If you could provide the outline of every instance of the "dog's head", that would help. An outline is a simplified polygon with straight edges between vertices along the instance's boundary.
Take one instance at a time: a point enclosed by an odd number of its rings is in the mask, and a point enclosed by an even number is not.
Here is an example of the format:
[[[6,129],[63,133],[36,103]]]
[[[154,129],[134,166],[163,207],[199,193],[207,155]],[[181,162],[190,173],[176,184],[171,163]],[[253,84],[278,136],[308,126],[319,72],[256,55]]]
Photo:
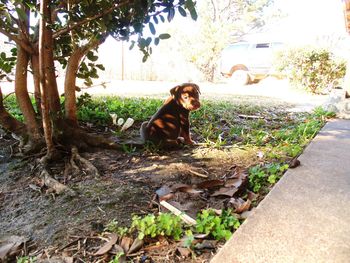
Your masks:
[[[188,110],[192,111],[198,109],[200,106],[199,96],[200,92],[199,86],[193,83],[185,83],[181,85],[179,85],[171,89],[170,92],[173,98],[183,107]]]

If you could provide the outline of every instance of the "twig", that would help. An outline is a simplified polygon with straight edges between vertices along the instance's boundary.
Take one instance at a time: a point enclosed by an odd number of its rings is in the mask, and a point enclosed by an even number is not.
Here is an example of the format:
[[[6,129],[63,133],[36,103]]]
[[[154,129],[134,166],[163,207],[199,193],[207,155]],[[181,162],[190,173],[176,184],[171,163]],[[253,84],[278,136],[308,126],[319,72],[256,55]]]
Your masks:
[[[64,246],[58,249],[57,252],[61,251],[70,246],[73,245],[73,244],[81,239],[81,237],[79,237],[77,238]]]
[[[197,176],[204,178],[208,178],[208,176],[204,174],[199,173],[190,169],[187,169],[187,171]]]
[[[264,119],[264,117],[253,115],[247,115],[242,114],[238,115],[238,117],[248,119]]]
[[[174,214],[178,216],[186,223],[190,225],[194,225],[196,224],[196,220],[195,220],[183,212],[182,212],[175,207],[168,203],[169,202],[164,201],[160,201],[160,204],[170,211]]]

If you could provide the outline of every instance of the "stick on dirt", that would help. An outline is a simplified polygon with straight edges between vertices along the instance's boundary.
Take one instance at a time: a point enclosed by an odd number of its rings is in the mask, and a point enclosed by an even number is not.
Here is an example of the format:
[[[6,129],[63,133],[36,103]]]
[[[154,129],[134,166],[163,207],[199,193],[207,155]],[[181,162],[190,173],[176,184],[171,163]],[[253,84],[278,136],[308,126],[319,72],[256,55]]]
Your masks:
[[[178,216],[186,223],[190,225],[194,225],[196,224],[196,220],[195,220],[186,214],[182,212],[175,207],[170,204],[169,203],[165,201],[161,201],[160,204],[174,214]]]

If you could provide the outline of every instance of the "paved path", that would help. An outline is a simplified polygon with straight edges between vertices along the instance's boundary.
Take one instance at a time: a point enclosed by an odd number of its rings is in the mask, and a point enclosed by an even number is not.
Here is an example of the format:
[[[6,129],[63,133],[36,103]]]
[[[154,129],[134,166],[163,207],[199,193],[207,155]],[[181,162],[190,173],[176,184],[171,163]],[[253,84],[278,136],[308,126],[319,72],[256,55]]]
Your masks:
[[[275,263],[296,262],[319,263],[325,262],[338,263],[350,263],[350,120],[335,120],[328,123],[310,144],[299,158],[301,166],[288,170],[281,180],[253,213],[218,253],[211,262],[216,263],[245,262],[264,263],[277,262]]]

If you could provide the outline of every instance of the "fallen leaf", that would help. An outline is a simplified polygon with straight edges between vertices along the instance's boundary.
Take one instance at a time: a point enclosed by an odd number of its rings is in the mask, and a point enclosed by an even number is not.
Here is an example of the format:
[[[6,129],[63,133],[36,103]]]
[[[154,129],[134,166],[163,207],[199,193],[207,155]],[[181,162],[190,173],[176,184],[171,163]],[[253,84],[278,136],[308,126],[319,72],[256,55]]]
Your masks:
[[[98,256],[103,255],[110,251],[117,241],[118,240],[118,236],[115,234],[111,234],[110,237],[109,241],[104,244],[98,251],[94,253],[94,256]]]
[[[136,238],[130,248],[127,254],[131,254],[138,251],[143,246],[144,242],[145,241],[138,239],[140,238]]]
[[[186,258],[190,256],[191,254],[191,250],[189,248],[179,247],[178,246],[177,250],[183,258]]]
[[[256,200],[258,196],[259,195],[251,191],[248,191],[247,196],[248,199],[252,201]]]
[[[174,197],[174,194],[173,194],[171,189],[167,186],[163,186],[157,190],[156,189],[156,193],[159,199],[159,201],[163,201],[168,200]]]
[[[233,187],[229,188],[225,187],[223,187],[213,193],[211,196],[213,197],[218,196],[225,196],[232,197],[238,190],[237,188]]]
[[[218,241],[214,240],[204,240],[204,241],[195,245],[195,249],[201,250],[204,249],[215,249]]]
[[[207,234],[201,233],[203,234],[195,234],[192,236],[196,239],[203,239],[207,237],[208,237],[209,233]]]
[[[197,183],[197,188],[202,189],[208,189],[218,186],[220,186],[224,185],[224,181],[223,180],[215,179],[213,180],[207,180],[202,182],[198,184]]]
[[[237,208],[236,208],[234,212],[237,213],[241,213],[246,211],[249,210],[251,203],[251,202],[249,199],[246,201],[241,205]]]
[[[131,243],[132,245],[132,239],[128,237],[124,236],[121,241],[120,245],[123,249],[125,252],[126,253],[130,248]]]
[[[291,160],[289,164],[289,168],[294,168],[298,167],[301,163],[298,159],[295,159]]]
[[[74,258],[72,257],[52,257],[48,259],[41,259],[37,261],[34,262],[43,263],[72,263],[74,262]]]
[[[9,236],[4,239],[1,239],[0,242],[0,261],[4,261],[8,256],[12,256],[17,253],[20,246],[28,240],[28,239],[22,236]]]
[[[174,192],[180,191],[181,193],[182,189],[191,187],[190,185],[184,184],[175,184],[171,186],[171,190]]]
[[[202,192],[202,191],[194,189],[192,186],[184,184],[179,184],[172,187],[173,191],[174,191],[175,188],[176,190],[177,191],[187,193],[193,194],[197,194]]]

